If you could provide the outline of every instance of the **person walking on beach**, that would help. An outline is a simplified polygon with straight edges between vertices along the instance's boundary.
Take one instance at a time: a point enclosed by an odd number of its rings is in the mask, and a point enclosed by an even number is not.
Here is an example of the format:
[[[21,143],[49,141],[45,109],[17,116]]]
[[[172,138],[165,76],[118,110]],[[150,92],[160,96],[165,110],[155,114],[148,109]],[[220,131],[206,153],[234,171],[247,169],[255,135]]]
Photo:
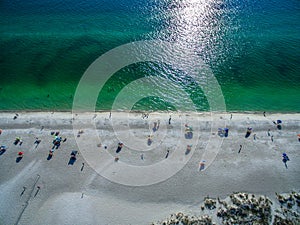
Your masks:
[[[266,117],[265,113],[266,113],[264,110],[263,115],[265,117]]]
[[[254,140],[256,140],[256,134],[253,135]]]
[[[171,115],[169,118],[168,124],[169,123],[170,126],[171,124]]]
[[[267,131],[268,136],[270,136],[270,129],[268,129],[268,133]]]
[[[167,150],[167,154],[166,154],[165,158],[168,158],[169,152],[169,150]]]
[[[241,144],[238,152],[239,154],[242,148],[242,145]]]
[[[274,139],[273,138],[273,134],[271,137],[271,138],[272,143]]]
[[[34,143],[36,145],[35,148],[37,148],[41,141],[40,139],[36,137],[36,139]]]
[[[288,168],[287,165],[287,161],[289,161],[290,160],[286,153],[283,153],[282,156],[282,160],[285,165],[286,168]]]

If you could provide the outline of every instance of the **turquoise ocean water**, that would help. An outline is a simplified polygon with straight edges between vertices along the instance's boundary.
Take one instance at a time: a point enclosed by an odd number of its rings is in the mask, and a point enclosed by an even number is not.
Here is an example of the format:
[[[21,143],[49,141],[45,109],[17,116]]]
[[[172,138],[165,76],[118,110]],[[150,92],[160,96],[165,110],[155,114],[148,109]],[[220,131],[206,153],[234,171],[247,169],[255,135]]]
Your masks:
[[[0,110],[70,110],[77,85],[84,72],[93,61],[109,50],[121,45],[135,41],[158,39],[188,45],[210,66],[221,87],[228,111],[265,111],[300,112],[300,0],[281,1],[277,0],[137,0],[80,0],[76,1],[66,0],[1,0],[0,5]],[[109,110],[120,90],[136,79],[153,75],[166,77],[175,82],[187,92],[198,110],[206,112],[209,108],[204,92],[189,80],[189,75],[167,66],[146,62],[126,67],[117,72],[106,84],[99,94],[97,109]],[[171,101],[167,102],[162,98],[151,97],[142,99],[135,104],[133,110],[170,110],[175,109]]]

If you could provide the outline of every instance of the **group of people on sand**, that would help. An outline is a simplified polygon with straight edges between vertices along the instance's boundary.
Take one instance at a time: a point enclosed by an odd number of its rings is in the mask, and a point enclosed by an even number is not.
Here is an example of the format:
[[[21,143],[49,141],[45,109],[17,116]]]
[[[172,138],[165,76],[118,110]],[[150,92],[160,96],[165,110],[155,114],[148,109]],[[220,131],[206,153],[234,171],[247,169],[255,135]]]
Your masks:
[[[60,135],[59,137],[60,132],[59,131],[55,132],[52,131],[51,134],[53,136],[53,140],[52,142],[53,146],[52,147],[49,151],[49,154],[48,159],[52,159],[51,158],[53,155],[55,150],[56,150],[60,147],[62,142],[66,142],[67,140],[67,138],[65,138],[63,139]]]
[[[188,139],[192,139],[193,137],[193,130],[192,126],[191,126],[187,124],[185,124],[185,138]],[[199,171],[200,171],[204,170],[205,166],[205,161],[203,160],[199,162]],[[185,155],[187,155],[191,152],[192,148],[192,144],[188,144],[185,151]]]
[[[285,153],[283,153],[282,156],[282,160],[286,168],[288,168],[287,166],[287,162],[290,161],[290,160],[287,154]],[[278,121],[272,121],[273,124],[276,125],[276,126],[278,130],[282,130],[282,121],[280,120],[276,120]],[[252,128],[250,127],[248,127],[246,131],[245,138],[251,137],[250,136],[252,132]],[[269,136],[270,136],[272,142],[274,141],[273,134],[272,136],[269,128],[267,134]],[[239,153],[240,153],[242,148],[242,146],[241,144],[238,152]],[[253,135],[254,139],[255,141],[256,139],[256,134]],[[298,136],[298,140],[300,141],[300,133]],[[264,115],[265,117],[265,113],[264,111]]]
[[[53,136],[52,144],[53,144],[52,148],[49,151],[47,160],[49,160],[51,159],[53,155],[55,150],[59,148],[61,144],[62,143],[67,141],[67,137],[63,139],[59,134],[61,133],[59,131],[55,132],[51,131],[53,132],[50,133],[52,137]],[[24,156],[24,150],[20,150],[17,152],[17,156],[16,161],[17,163],[21,161]],[[18,136],[15,139],[13,142],[14,145],[22,146],[23,142],[22,138]],[[33,144],[35,145],[35,149],[38,148],[38,147],[42,140],[39,138],[37,137],[36,136]],[[0,148],[0,155],[4,154],[7,151],[8,147],[4,145],[1,145]],[[76,159],[77,151],[72,151],[71,154],[71,159]],[[3,131],[1,129],[0,131],[1,131],[0,135],[1,135]]]
[[[187,124],[185,124],[185,138],[188,139],[192,139],[193,137],[193,128]],[[218,133],[219,136],[224,137],[228,137],[229,128],[219,128]],[[160,120],[158,120],[154,122],[153,123],[152,131],[155,132],[159,130],[160,124]],[[282,159],[287,169],[287,161],[289,161],[290,160],[286,153],[282,153]],[[245,138],[249,138],[253,131],[252,127],[248,127],[246,131]],[[273,121],[279,131],[282,129],[282,121],[280,120],[275,121],[277,122]],[[116,150],[116,154],[120,153],[124,145],[122,142],[119,142]],[[153,141],[153,135],[151,134],[147,136],[147,145],[151,145]],[[186,148],[185,153],[186,155],[190,153],[192,149],[192,145],[188,144]],[[202,170],[204,169],[205,161],[201,161],[199,164],[199,169]],[[149,117],[149,114],[142,114],[142,118],[144,119]],[[270,134],[270,128],[268,131],[268,136],[271,136],[272,142],[273,140],[273,135]],[[168,148],[165,158],[168,158],[170,151]],[[116,156],[114,161],[118,162],[119,158],[120,157]],[[171,115],[168,122],[169,126],[171,123]],[[144,154],[142,154],[140,159],[144,160]],[[242,148],[241,144],[238,153],[240,153]],[[253,135],[254,139],[255,141],[256,139],[256,134]],[[58,141],[56,137],[55,141],[57,141],[60,143],[61,139]],[[300,143],[300,133],[298,137]],[[60,146],[58,145],[57,149]]]
[[[147,145],[150,146],[153,142],[153,133],[157,132],[159,130],[160,126],[160,120],[158,120],[153,122],[152,133],[147,136]],[[187,124],[185,124],[185,134],[184,134],[186,139],[192,139],[193,137],[193,128]],[[120,153],[124,145],[122,142],[119,142],[117,146],[117,148],[115,152],[117,155],[114,160],[116,162],[120,161],[118,160],[120,159],[118,154]],[[192,148],[192,144],[187,144],[184,154],[187,155],[191,152]],[[201,161],[199,164],[199,169],[202,170],[204,169],[205,161]],[[167,149],[166,156],[165,154],[165,159],[167,159],[168,158],[170,153],[170,149]],[[171,122],[171,115],[168,120],[168,123],[170,126]],[[146,114],[143,114],[142,117],[143,119],[148,117],[148,114],[146,117]],[[144,154],[141,154],[141,160],[144,160]]]

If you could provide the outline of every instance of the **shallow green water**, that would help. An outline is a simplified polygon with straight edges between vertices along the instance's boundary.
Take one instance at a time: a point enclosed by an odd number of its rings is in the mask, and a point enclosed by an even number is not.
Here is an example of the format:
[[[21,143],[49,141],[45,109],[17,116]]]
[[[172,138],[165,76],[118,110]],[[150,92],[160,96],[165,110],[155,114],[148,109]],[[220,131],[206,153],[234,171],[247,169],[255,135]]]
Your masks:
[[[5,1],[0,2],[0,110],[70,110],[76,88],[81,77],[90,64],[101,55],[113,48],[132,41],[160,39],[167,41],[175,41],[194,48],[196,53],[210,66],[222,89],[228,111],[283,111],[300,112],[300,106],[300,5],[299,1],[191,1],[149,1],[125,0],[116,2],[112,1],[80,1],[76,2],[56,0],[50,1]],[[202,91],[195,85],[188,85],[188,74],[171,69],[166,66],[145,63],[140,65],[134,65],[123,69],[114,75],[99,94],[97,109],[110,109],[119,91],[133,80],[152,75],[169,77],[187,92],[198,110],[209,110],[209,106]],[[172,102],[164,102],[163,99],[148,98],[140,100],[133,109],[173,110]]]

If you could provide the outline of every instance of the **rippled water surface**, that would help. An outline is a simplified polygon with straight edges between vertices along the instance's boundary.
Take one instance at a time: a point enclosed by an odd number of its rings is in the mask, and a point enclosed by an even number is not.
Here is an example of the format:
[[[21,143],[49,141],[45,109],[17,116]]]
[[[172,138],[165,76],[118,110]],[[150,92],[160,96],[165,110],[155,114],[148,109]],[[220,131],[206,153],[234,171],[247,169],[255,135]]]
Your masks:
[[[300,111],[300,2],[296,0],[283,1],[275,0],[248,1],[228,0],[123,0],[119,1],[103,0],[94,1],[90,0],[75,1],[65,0],[2,0],[0,6],[0,110],[21,109],[68,110],[72,108],[72,102],[78,82],[89,65],[102,54],[118,46],[135,41],[158,39],[178,44],[182,47],[189,48],[208,65],[220,84],[225,99],[227,110],[233,111]],[[117,95],[132,82],[140,78],[163,77],[182,89],[188,95],[182,96],[175,91],[173,86],[165,86],[167,98],[152,96],[138,100],[132,109],[165,110],[176,110],[171,98],[186,102],[190,98],[197,110],[209,110],[209,105],[204,92],[186,72],[162,63],[144,62],[125,67],[111,77],[99,94],[97,109],[110,110]],[[146,83],[142,84],[132,90],[136,94],[146,89]],[[192,68],[194,63],[187,63],[186,66]],[[157,86],[165,85],[158,82]],[[132,97],[129,93],[128,100]]]

